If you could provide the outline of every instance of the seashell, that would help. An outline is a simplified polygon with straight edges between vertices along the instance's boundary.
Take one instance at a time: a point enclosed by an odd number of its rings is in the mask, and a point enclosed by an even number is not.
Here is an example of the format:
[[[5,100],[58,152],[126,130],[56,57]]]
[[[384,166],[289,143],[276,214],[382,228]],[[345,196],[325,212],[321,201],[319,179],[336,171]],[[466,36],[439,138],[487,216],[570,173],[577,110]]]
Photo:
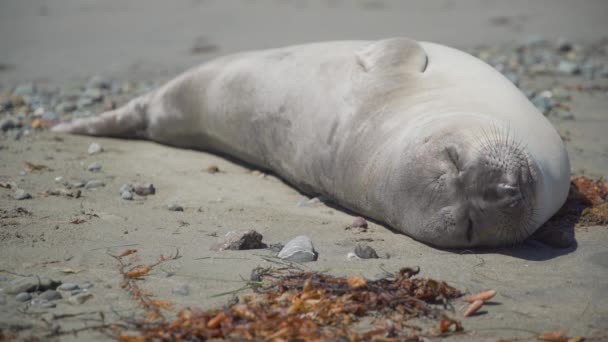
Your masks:
[[[296,262],[309,262],[317,260],[317,254],[314,249],[312,242],[309,237],[302,235],[298,236],[286,243],[282,250],[279,252],[278,257],[285,260]]]

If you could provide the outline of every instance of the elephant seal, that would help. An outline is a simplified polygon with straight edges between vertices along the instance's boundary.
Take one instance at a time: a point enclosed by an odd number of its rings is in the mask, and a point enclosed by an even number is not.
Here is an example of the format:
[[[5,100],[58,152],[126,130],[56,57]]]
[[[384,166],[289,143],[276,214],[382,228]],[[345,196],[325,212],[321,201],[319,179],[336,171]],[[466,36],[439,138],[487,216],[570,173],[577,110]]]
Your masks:
[[[57,125],[53,131],[92,135],[145,138],[165,144],[226,154],[275,173],[305,193],[324,195],[343,207],[381,222],[422,242],[444,248],[510,245],[524,240],[561,207],[569,190],[569,161],[563,142],[554,128],[514,85],[491,67],[466,53],[445,46],[402,38],[393,38],[376,41],[347,41],[318,43],[237,54],[217,59],[185,72],[158,89],[133,100],[121,108],[94,117]]]

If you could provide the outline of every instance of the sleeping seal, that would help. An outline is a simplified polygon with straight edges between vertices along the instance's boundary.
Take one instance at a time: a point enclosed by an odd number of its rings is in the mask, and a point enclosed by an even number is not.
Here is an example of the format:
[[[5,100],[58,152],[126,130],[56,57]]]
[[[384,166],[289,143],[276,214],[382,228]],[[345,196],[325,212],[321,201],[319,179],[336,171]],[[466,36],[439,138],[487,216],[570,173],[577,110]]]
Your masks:
[[[170,145],[224,153],[273,172],[305,193],[324,195],[343,207],[381,222],[420,241],[439,247],[464,247],[509,245],[522,241],[558,210],[565,200],[569,189],[569,161],[563,142],[554,128],[515,86],[494,69],[470,55],[445,46],[402,38],[376,41],[348,41],[319,43],[237,54],[217,59],[187,71],[158,89],[131,101],[123,107],[95,117],[57,125],[53,131],[93,135],[143,138]]]

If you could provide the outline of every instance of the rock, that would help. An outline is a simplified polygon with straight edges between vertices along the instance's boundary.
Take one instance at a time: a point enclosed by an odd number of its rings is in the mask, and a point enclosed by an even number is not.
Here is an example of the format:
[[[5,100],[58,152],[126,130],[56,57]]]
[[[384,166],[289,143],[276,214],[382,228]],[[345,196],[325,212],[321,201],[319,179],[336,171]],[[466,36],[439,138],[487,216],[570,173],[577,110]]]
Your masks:
[[[134,192],[134,187],[130,184],[124,184],[120,187],[119,192],[121,194],[126,191],[130,192]]]
[[[54,308],[56,307],[56,303],[50,302],[45,302],[47,303],[43,303],[39,306],[42,308],[48,309],[49,308]]]
[[[82,289],[87,290],[94,287],[94,284],[89,281],[86,281],[79,285],[81,286],[78,286]]]
[[[368,226],[368,224],[366,220],[362,217],[355,217],[352,222],[351,227],[358,228],[367,228]]]
[[[268,244],[268,249],[276,253],[279,253],[283,248],[285,246],[281,243],[273,243],[269,245]]]
[[[105,183],[99,180],[91,180],[87,182],[84,187],[87,189],[92,189],[102,187],[106,186],[105,185]]]
[[[22,84],[16,87],[13,91],[13,95],[22,96],[30,96],[35,94],[36,92],[36,88],[34,84],[30,83],[26,84]]]
[[[12,117],[6,117],[1,120],[0,121],[0,129],[4,132],[11,130],[17,127],[17,125],[15,121]]]
[[[79,288],[79,285],[74,283],[64,283],[57,287],[57,290],[64,291],[71,291]]]
[[[87,168],[88,171],[93,172],[97,172],[101,171],[102,167],[101,163],[97,162],[92,162],[94,163],[89,164]]]
[[[214,165],[210,165],[206,170],[208,173],[213,174],[220,172],[220,170],[218,166]]]
[[[56,112],[69,113],[77,109],[77,106],[75,102],[69,101],[65,101],[60,103],[55,107]]]
[[[86,183],[83,181],[75,181],[70,183],[66,186],[69,188],[81,188],[85,187],[87,183]]]
[[[94,142],[90,144],[88,148],[88,154],[91,155],[97,154],[103,152],[103,149],[101,145],[95,142]]]
[[[171,211],[176,211],[183,212],[184,210],[184,209],[180,204],[176,203],[171,203],[167,205],[168,210]]]
[[[26,292],[21,292],[15,296],[15,299],[20,302],[24,302],[28,301],[32,299],[32,295],[30,293]]]
[[[60,281],[56,281],[52,279],[45,277],[41,277],[31,276],[27,277],[19,278],[10,282],[8,287],[5,288],[5,292],[9,294],[16,294],[22,292],[27,292],[44,291],[50,289],[56,289],[61,283]]]
[[[241,231],[233,231],[229,232],[224,236],[223,241],[215,244],[210,249],[214,251],[233,250],[240,250],[257,249],[266,248],[266,245],[262,241],[263,236],[254,230],[243,230]]]
[[[79,108],[83,108],[91,106],[94,102],[94,100],[90,98],[86,97],[82,97],[84,98],[80,98],[77,102],[77,107]]]
[[[580,72],[580,68],[579,67],[576,63],[568,61],[564,60],[560,61],[557,67],[557,70],[562,73],[569,74],[575,74]]]
[[[296,237],[285,244],[285,247],[279,252],[278,257],[285,260],[296,262],[309,262],[317,260],[317,254],[314,249],[312,242],[307,236],[302,235]]]
[[[375,259],[379,258],[379,257],[376,252],[373,248],[365,244],[357,244],[354,250],[355,255],[362,259]]]
[[[85,98],[92,100],[90,101],[98,102],[102,100],[103,98],[103,94],[100,89],[96,88],[88,88],[85,90],[84,97]]]
[[[176,286],[176,287],[172,289],[172,293],[175,294],[177,294],[183,296],[188,296],[190,292],[190,288],[188,284],[180,284]]]
[[[69,304],[76,305],[84,304],[87,301],[93,297],[93,294],[87,292],[83,292],[69,297],[67,300]]]
[[[121,198],[124,200],[133,200],[133,196],[132,192],[128,191],[123,191],[121,194]]]
[[[32,198],[31,194],[22,189],[17,189],[14,194],[13,197],[15,200],[23,200]]]
[[[60,299],[62,299],[62,296],[58,291],[54,290],[46,290],[38,296],[38,298],[43,299],[47,301],[52,301]]]
[[[552,108],[552,105],[551,98],[546,96],[542,93],[535,96],[531,99],[531,102],[536,106],[538,110],[544,114],[548,114]]]
[[[155,194],[155,188],[153,184],[149,183],[143,183],[139,184],[135,184],[133,188],[135,193],[140,196],[145,196]]]

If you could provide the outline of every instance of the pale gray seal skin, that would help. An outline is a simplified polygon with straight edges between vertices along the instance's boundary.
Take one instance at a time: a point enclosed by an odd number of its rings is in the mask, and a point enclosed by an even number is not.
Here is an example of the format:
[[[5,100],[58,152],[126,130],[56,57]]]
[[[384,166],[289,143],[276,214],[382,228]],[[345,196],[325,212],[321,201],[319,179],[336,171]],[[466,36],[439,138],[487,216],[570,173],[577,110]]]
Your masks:
[[[465,247],[510,245],[524,240],[561,207],[568,193],[570,170],[568,156],[561,138],[553,127],[512,83],[485,63],[463,52],[444,46],[402,38],[377,41],[350,41],[319,43],[232,55],[209,62],[186,72],[155,91],[135,99],[123,107],[96,117],[58,125],[53,129],[58,132],[123,137],[140,137],[171,145],[224,153],[265,169],[271,170],[304,192],[326,196],[342,206],[379,221],[418,240],[439,247]]]

